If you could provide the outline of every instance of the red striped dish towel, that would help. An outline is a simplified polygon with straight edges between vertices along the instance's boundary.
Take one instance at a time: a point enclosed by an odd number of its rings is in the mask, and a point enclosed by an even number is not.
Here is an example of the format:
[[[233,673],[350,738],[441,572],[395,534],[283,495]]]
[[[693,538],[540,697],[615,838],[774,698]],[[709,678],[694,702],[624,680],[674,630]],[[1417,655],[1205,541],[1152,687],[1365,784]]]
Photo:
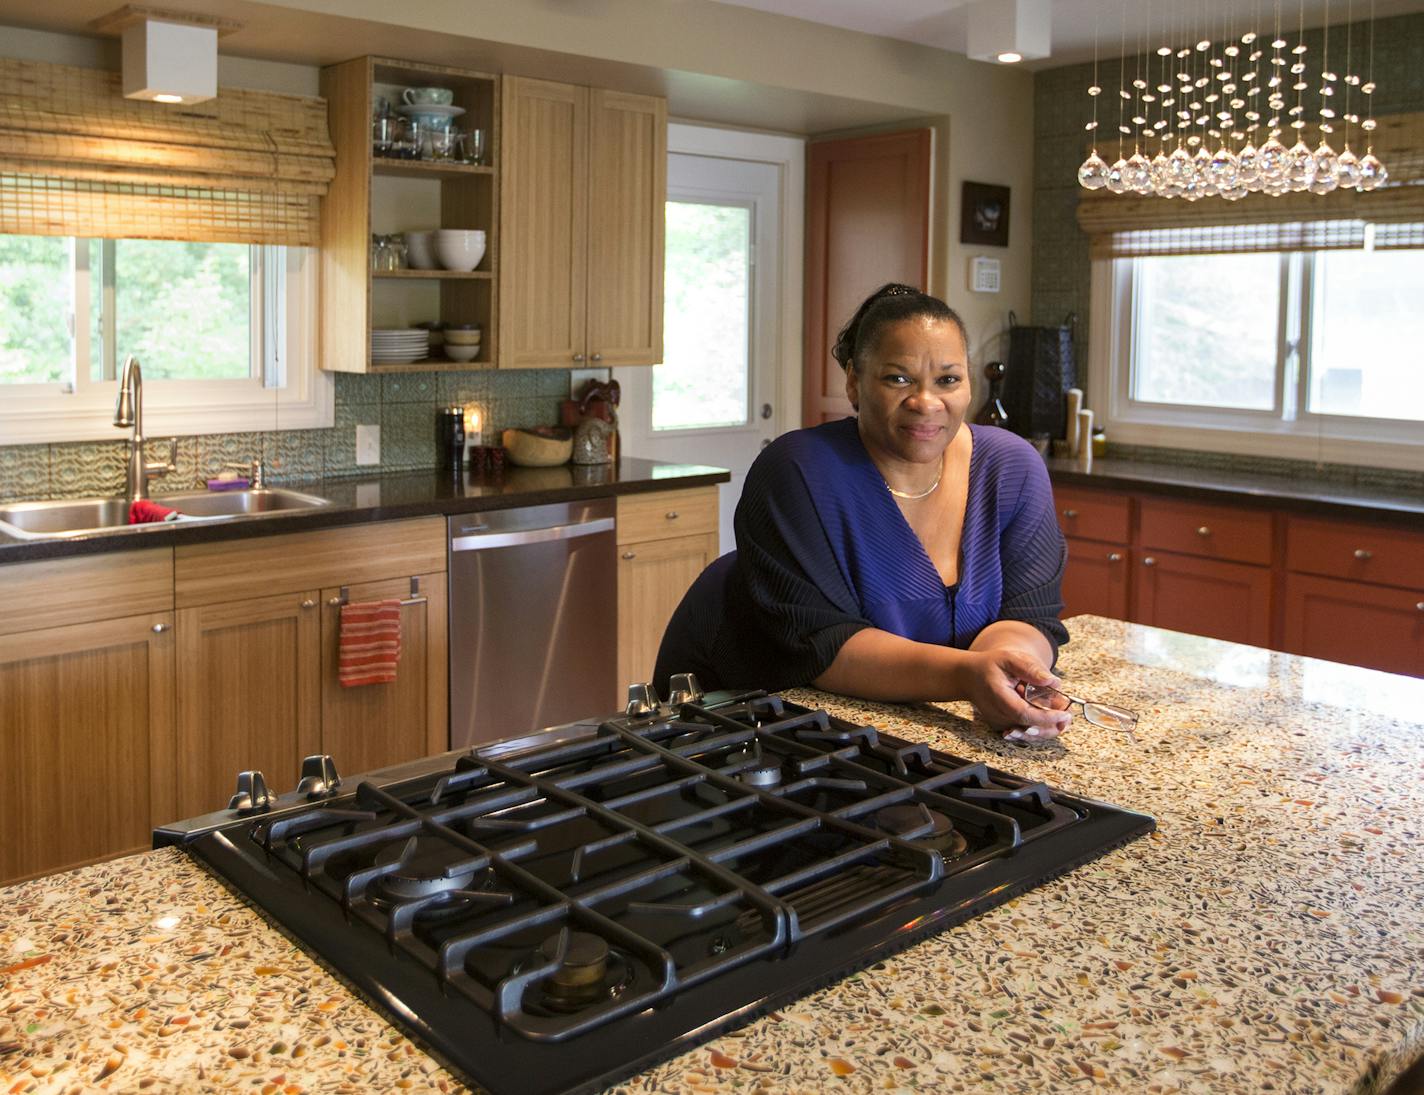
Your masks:
[[[342,605],[340,617],[339,657],[339,679],[342,686],[349,687],[394,682],[400,653],[400,614],[401,602],[397,599],[382,600]]]

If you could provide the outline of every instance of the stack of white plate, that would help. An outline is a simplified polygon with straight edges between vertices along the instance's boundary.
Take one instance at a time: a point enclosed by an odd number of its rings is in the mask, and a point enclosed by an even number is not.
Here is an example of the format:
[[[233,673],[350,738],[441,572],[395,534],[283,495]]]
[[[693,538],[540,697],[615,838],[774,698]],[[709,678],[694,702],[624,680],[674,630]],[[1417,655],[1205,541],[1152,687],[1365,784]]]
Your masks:
[[[405,364],[429,358],[429,331],[424,329],[373,329],[371,339],[371,356],[373,362],[392,364]]]

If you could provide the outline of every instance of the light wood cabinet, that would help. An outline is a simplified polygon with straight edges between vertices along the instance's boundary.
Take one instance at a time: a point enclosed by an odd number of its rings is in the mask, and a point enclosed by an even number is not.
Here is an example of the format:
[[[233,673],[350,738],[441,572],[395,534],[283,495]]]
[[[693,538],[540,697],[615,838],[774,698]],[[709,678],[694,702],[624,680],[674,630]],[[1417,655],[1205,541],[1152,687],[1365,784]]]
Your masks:
[[[150,847],[152,827],[176,817],[173,700],[174,660],[173,615],[165,611],[0,636],[0,709],[5,715],[0,741],[0,885]]]
[[[651,680],[658,650],[669,619],[691,584],[718,555],[716,486],[687,490],[623,496],[618,499],[618,661],[620,686]],[[623,696],[613,697],[621,707]]]
[[[666,192],[666,104],[664,99],[507,76],[502,89],[503,170],[500,185],[500,235],[504,243],[500,280],[498,364],[506,369],[654,364],[662,360],[663,251]]]
[[[455,68],[363,56],[322,70],[321,90],[328,103],[329,127],[336,154],[336,174],[322,203],[321,366],[329,370],[360,373],[477,368],[494,362],[498,343],[499,241],[500,83],[498,76]],[[458,128],[480,128],[486,137],[483,164],[374,156],[372,140],[373,105],[378,94],[399,110],[401,89],[411,85],[449,87],[454,93],[454,105],[465,112],[454,121]],[[474,272],[406,269],[372,272],[372,235],[436,228],[479,229],[486,233],[486,253]],[[373,328],[405,328],[429,321],[482,326],[481,354],[474,363],[454,363],[440,355],[404,365],[372,361],[369,331]]]

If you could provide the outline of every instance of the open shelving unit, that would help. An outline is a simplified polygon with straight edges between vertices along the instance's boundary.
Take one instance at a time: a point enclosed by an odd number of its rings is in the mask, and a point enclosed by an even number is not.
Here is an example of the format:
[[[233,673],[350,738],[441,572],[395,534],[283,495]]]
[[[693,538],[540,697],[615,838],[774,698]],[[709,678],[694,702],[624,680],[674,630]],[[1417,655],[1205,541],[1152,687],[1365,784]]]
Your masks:
[[[322,368],[333,371],[364,373],[489,368],[496,362],[499,252],[500,77],[492,74],[376,57],[362,57],[322,69],[321,86],[328,103],[330,133],[336,150],[336,173],[322,208]],[[450,88],[464,113],[456,123],[462,128],[479,127],[486,133],[484,164],[389,159],[373,155],[370,124],[378,95],[397,105],[406,86]],[[371,270],[371,236],[432,228],[480,229],[486,233],[486,254],[474,272],[408,269],[377,272]],[[371,328],[406,327],[429,321],[479,325],[483,332],[480,357],[466,364],[436,357],[407,364],[376,363],[370,359]]]

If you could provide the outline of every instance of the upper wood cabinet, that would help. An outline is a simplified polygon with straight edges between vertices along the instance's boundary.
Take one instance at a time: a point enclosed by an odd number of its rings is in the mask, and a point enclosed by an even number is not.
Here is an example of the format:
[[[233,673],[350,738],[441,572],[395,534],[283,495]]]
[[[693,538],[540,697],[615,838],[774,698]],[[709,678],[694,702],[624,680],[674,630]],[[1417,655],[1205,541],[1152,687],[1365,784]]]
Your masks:
[[[502,91],[503,170],[500,182],[500,235],[503,245],[499,290],[499,367],[535,368],[656,364],[662,360],[663,264],[666,187],[666,104],[664,99],[506,76]]]
[[[322,70],[321,90],[328,103],[329,126],[336,153],[336,174],[322,203],[321,362],[323,369],[355,373],[476,368],[494,363],[498,342],[497,314],[499,258],[500,77],[448,67],[363,56]],[[399,110],[405,86],[437,86],[454,91],[454,105],[463,111],[454,124],[460,129],[480,128],[486,137],[482,164],[375,156],[372,150],[373,109],[378,96]],[[372,236],[438,228],[484,230],[486,251],[475,271],[408,269],[372,272]],[[456,363],[439,356],[406,364],[376,363],[371,358],[371,328],[406,328],[431,321],[480,325],[483,331],[481,354],[474,363]]]

